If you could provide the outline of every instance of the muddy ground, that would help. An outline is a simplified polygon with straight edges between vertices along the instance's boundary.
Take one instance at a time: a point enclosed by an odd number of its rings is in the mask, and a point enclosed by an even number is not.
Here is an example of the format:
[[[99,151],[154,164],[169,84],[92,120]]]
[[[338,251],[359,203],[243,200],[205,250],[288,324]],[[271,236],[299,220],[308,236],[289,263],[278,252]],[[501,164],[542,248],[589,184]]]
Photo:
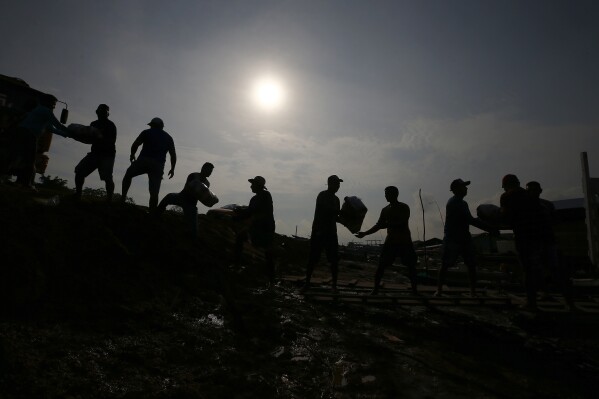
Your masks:
[[[171,213],[156,221],[142,207],[104,203],[91,198],[77,204],[61,193],[58,205],[42,201],[57,194],[43,190],[34,195],[6,185],[0,188],[2,312],[0,322],[0,398],[415,398],[595,398],[599,389],[599,314],[591,312],[545,312],[536,315],[519,311],[512,306],[424,306],[321,301],[299,295],[291,278],[281,282],[272,290],[266,290],[259,254],[247,257],[244,269],[229,269],[231,225],[204,217],[200,219],[200,240],[187,239],[180,215]],[[279,274],[285,277],[302,275],[307,246],[279,236]],[[341,280],[346,283],[374,275],[374,265],[345,259],[341,266]],[[388,287],[396,283],[398,295],[409,295],[400,288],[405,279],[396,267],[384,276]],[[320,266],[315,277],[327,278],[326,264]],[[356,293],[356,287],[344,286],[342,292]],[[328,290],[325,282],[317,289]],[[431,293],[423,286],[424,297]]]

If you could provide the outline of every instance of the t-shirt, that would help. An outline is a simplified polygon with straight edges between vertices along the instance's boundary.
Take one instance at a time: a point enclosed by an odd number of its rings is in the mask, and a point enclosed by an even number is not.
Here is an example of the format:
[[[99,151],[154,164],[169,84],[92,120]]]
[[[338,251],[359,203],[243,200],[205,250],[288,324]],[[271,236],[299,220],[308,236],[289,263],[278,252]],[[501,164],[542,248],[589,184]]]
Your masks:
[[[390,243],[399,244],[407,242],[411,242],[411,234],[408,223],[410,215],[410,210],[409,206],[401,202],[393,202],[382,209],[378,220],[374,227],[387,228],[387,236],[385,242]]]
[[[245,214],[254,218],[249,229],[250,233],[255,232],[275,232],[275,223],[272,197],[269,191],[261,190],[256,193],[251,199]]]
[[[335,194],[327,190],[326,190],[319,193],[317,197],[314,218],[312,228],[312,234],[316,233],[337,235],[337,228],[336,224],[340,210],[340,200]]]
[[[475,220],[470,211],[467,202],[462,198],[453,195],[448,201],[446,207],[446,217],[444,229],[444,238],[447,240],[462,240],[471,237],[469,230],[469,226],[474,223]]]
[[[107,119],[99,119],[92,122],[89,126],[99,129],[102,133],[102,137],[103,138],[92,144],[91,148],[91,152],[95,154],[104,155],[114,155],[116,152],[116,147],[115,147],[117,132],[115,124],[111,121]]]
[[[28,112],[23,120],[19,124],[19,126],[27,129],[33,133],[35,137],[40,137],[46,129],[50,129],[51,131],[64,137],[65,133],[60,128],[62,125],[55,116],[51,109],[43,105],[39,105],[29,112]]]
[[[164,164],[166,160],[166,155],[170,150],[174,151],[174,142],[171,136],[163,130],[158,128],[151,128],[146,130],[145,130],[139,135],[138,140],[140,140],[143,145],[139,157],[152,158]]]

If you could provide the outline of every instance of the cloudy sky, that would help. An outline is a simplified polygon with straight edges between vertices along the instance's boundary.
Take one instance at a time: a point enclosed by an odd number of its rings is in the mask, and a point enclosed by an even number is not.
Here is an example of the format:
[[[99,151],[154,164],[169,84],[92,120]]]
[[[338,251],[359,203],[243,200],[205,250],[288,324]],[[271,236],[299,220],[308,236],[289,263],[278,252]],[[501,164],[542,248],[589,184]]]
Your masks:
[[[0,74],[22,78],[35,88],[53,94],[69,104],[70,122],[87,124],[93,120],[98,103],[107,103],[118,131],[115,177],[118,193],[132,143],[152,117],[159,116],[174,139],[179,160],[173,180],[164,180],[160,195],[181,190],[187,175],[208,160],[216,165],[211,183],[222,204],[247,204],[252,195],[247,178],[264,175],[274,200],[278,233],[309,236],[317,192],[326,188],[326,176],[337,173],[344,180],[338,196],[360,196],[369,209],[364,228],[372,226],[385,203],[383,189],[389,185],[399,186],[400,199],[412,207],[411,227],[414,240],[423,237],[422,211],[417,192],[423,191],[427,237],[440,236],[450,182],[457,177],[473,181],[467,199],[473,212],[480,203],[499,203],[502,175],[514,172],[522,182],[540,180],[546,198],[554,200],[581,197],[580,151],[588,151],[592,175],[599,178],[599,2],[593,1],[381,0],[297,1],[218,0],[212,1],[28,1],[1,1],[0,34],[3,39]],[[51,147],[48,174],[66,178],[74,186],[74,167],[90,147],[58,136]],[[255,97],[255,83],[266,77],[277,82],[283,100],[267,97],[273,108],[266,109]],[[135,177],[130,193],[138,204],[148,204],[147,177]],[[95,173],[86,180],[87,187],[103,187]],[[340,225],[340,241],[358,240]],[[384,231],[366,238],[384,239]]]

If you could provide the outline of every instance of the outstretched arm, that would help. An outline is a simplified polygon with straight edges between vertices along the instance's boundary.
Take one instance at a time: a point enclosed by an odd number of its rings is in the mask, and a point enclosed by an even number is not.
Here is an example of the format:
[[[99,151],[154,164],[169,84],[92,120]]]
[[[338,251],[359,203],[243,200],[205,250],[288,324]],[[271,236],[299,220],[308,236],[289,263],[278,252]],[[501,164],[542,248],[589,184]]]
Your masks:
[[[356,238],[363,238],[363,237],[374,233],[380,230],[380,229],[387,228],[387,226],[384,218],[383,217],[383,212],[382,210],[379,219],[375,225],[369,229],[363,232],[362,231],[355,234]]]

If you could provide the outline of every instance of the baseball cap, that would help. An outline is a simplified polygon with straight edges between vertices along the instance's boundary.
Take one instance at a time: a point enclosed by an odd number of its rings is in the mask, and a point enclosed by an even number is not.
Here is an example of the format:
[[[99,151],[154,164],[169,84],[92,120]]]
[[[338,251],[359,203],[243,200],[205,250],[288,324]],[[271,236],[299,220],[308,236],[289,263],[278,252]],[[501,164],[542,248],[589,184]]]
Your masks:
[[[520,183],[516,175],[512,174],[506,174],[502,179],[502,188],[508,185],[519,185]]]
[[[264,177],[260,176],[257,176],[252,179],[248,179],[249,182],[256,185],[256,186],[263,187],[264,187],[266,182]]]
[[[450,191],[452,191],[461,186],[466,186],[470,185],[471,182],[469,181],[465,181],[461,179],[454,179],[450,185]]]
[[[161,118],[155,117],[154,117],[148,125],[151,126],[156,126],[161,128],[164,127],[164,123]]]
[[[334,183],[343,182],[342,178],[341,180],[337,175],[332,175],[328,177],[327,182],[329,184]]]

